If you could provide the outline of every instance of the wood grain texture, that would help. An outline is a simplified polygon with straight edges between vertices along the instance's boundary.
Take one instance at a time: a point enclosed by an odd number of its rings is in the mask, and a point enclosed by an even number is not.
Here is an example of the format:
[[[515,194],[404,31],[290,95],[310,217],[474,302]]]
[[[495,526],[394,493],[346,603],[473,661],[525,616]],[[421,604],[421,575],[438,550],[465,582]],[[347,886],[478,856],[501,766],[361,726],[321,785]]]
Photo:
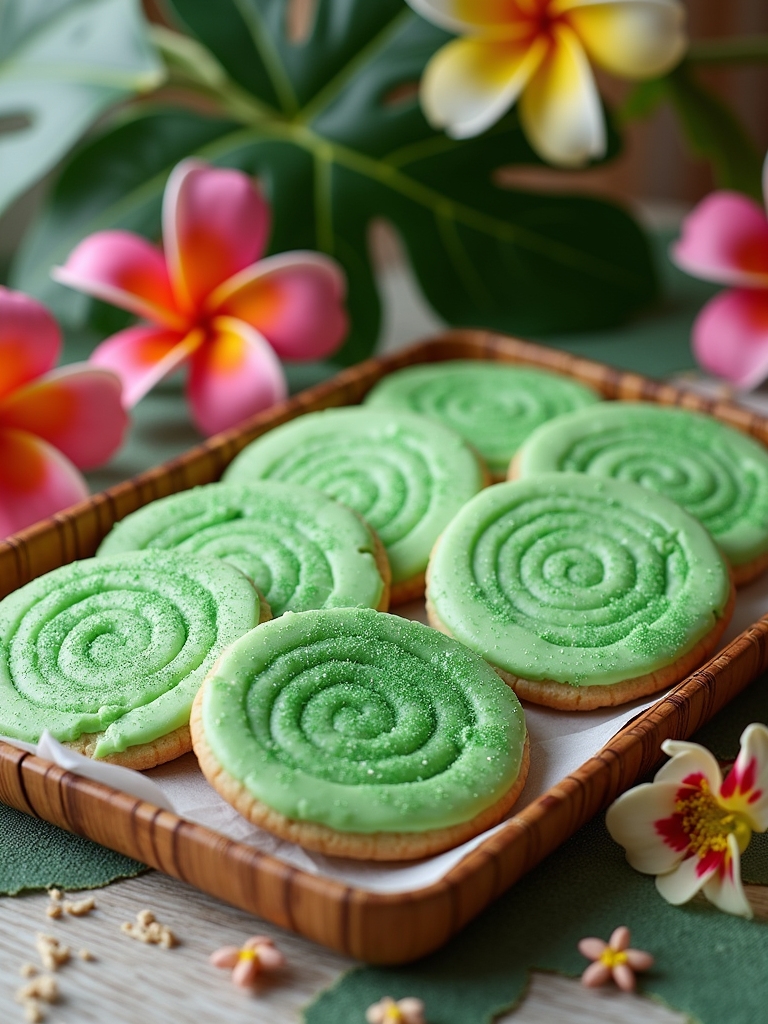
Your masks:
[[[379,964],[411,961],[442,945],[474,916],[658,762],[663,739],[688,737],[768,666],[768,621],[765,617],[618,734],[599,754],[522,811],[469,855],[440,882],[416,892],[392,895],[373,894],[314,876],[142,802],[66,772],[45,762],[0,744],[0,800],[140,860],[232,904],[343,953]],[[521,363],[553,370],[592,385],[608,399],[653,401],[707,412],[768,444],[768,420],[728,402],[706,398],[562,352],[485,332],[458,330],[391,356],[361,364],[169,462],[20,534],[0,546],[0,596],[44,572],[77,558],[90,556],[114,522],[154,498],[217,479],[226,465],[249,441],[276,425],[308,411],[358,402],[381,376],[405,365],[460,357]]]
[[[93,891],[97,909],[87,917],[51,921],[44,915],[49,897],[40,893],[0,899],[0,1020],[5,1024],[23,1024],[23,1008],[13,1003],[13,994],[23,981],[18,971],[23,963],[36,961],[34,942],[37,931],[52,934],[76,951],[85,947],[98,957],[92,962],[74,961],[56,973],[63,999],[47,1014],[50,1024],[193,1024],[225,1021],[229,1024],[299,1024],[302,1008],[354,962],[268,924],[161,874],[154,873]],[[613,988],[586,990],[576,980],[536,971],[518,1007],[498,1019],[497,1024],[686,1024],[687,1018],[641,996],[624,995]],[[214,969],[206,962],[213,949],[239,942],[256,933],[269,934],[287,956],[289,970],[253,995],[234,988],[225,972]],[[145,946],[122,935],[119,926],[147,907],[163,922],[174,930],[182,944],[170,951]]]

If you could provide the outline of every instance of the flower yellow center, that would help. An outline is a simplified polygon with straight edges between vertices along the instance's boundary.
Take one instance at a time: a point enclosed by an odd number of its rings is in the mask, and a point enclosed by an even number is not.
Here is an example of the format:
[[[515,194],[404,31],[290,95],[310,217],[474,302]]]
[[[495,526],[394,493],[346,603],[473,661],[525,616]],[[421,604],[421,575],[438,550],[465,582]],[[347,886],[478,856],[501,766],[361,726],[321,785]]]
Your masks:
[[[710,790],[706,780],[702,780],[698,789],[676,801],[675,809],[682,817],[682,827],[689,840],[689,849],[702,858],[711,852],[723,852],[727,849],[728,838],[731,834],[735,835],[740,852],[744,852],[751,838],[752,830],[748,821],[743,814],[724,808],[717,800]]]
[[[239,961],[253,961],[258,960],[258,953],[256,949],[244,948],[239,951],[238,958]]]
[[[599,962],[611,969],[617,966],[625,964],[629,961],[625,951],[617,951],[607,947],[599,958]]]
[[[385,1024],[400,1024],[404,1019],[402,1012],[396,1005],[390,1005],[385,1009],[384,1018]]]

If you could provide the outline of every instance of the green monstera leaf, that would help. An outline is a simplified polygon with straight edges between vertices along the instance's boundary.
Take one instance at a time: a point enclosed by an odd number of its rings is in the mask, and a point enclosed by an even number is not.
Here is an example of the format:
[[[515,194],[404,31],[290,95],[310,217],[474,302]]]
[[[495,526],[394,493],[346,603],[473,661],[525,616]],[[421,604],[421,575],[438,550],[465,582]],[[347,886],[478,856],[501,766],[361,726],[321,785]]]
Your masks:
[[[494,172],[503,165],[539,163],[525,140],[514,112],[486,136],[458,143],[431,129],[422,115],[415,89],[429,56],[449,37],[412,13],[402,0],[317,0],[308,34],[298,40],[290,35],[286,0],[169,0],[179,28],[193,37],[162,31],[156,34],[176,84],[194,88],[219,104],[220,120],[189,112],[139,111],[77,154],[65,170],[49,206],[16,263],[14,282],[51,302],[69,324],[81,330],[90,320],[90,305],[47,282],[48,269],[90,231],[122,225],[159,239],[159,206],[165,178],[180,156],[192,154],[217,164],[238,167],[259,178],[275,209],[272,250],[314,248],[335,256],[347,271],[353,330],[339,358],[352,362],[369,354],[379,331],[380,307],[368,246],[371,222],[380,217],[392,222],[402,238],[417,278],[433,307],[449,322],[530,334],[608,326],[625,318],[654,296],[654,275],[646,239],[632,218],[618,207],[589,198],[505,190],[494,183]]]
[[[155,88],[166,74],[148,39],[138,0],[0,0],[0,211],[48,171],[63,157],[100,115],[116,103],[139,92]]]

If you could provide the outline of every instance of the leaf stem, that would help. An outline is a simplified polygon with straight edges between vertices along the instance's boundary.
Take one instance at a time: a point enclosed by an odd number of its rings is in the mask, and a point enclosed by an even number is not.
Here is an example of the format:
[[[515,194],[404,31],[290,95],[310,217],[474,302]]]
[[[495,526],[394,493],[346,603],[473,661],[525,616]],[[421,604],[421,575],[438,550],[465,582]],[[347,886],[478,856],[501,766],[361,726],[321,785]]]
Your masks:
[[[731,64],[740,65],[752,63],[768,63],[768,34],[736,37],[722,39],[708,39],[695,41],[690,46],[685,58],[687,62],[698,64]]]

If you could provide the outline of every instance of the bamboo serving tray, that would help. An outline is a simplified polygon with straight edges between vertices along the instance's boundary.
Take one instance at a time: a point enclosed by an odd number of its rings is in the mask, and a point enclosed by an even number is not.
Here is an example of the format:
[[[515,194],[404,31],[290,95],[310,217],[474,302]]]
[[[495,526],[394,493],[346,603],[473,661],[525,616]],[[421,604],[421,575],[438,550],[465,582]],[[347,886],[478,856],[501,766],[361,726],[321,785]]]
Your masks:
[[[664,738],[687,738],[768,667],[768,616],[764,617],[617,734],[598,754],[531,804],[472,851],[439,882],[412,892],[381,895],[312,875],[135,798],[69,772],[0,742],[0,801],[143,862],[267,920],[344,953],[372,963],[391,964],[409,962],[437,948],[659,761]],[[236,454],[252,440],[281,423],[313,410],[357,403],[383,375],[412,364],[461,358],[519,363],[549,369],[587,383],[609,399],[650,401],[704,411],[768,445],[768,420],[728,402],[710,400],[671,386],[545,347],[489,333],[469,330],[448,333],[393,355],[367,361],[198,446],[187,453],[30,528],[0,544],[0,598],[55,567],[90,556],[114,523],[152,500],[217,479]]]

